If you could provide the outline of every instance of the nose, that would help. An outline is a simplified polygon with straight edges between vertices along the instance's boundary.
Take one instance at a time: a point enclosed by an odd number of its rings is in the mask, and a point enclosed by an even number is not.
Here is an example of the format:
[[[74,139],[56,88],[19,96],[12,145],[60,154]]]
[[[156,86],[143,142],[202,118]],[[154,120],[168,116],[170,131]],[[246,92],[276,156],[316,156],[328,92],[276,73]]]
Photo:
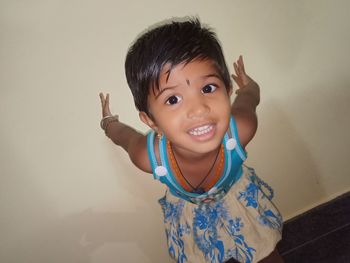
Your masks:
[[[210,108],[205,99],[201,96],[198,98],[193,98],[189,101],[188,118],[193,119],[200,119],[204,117],[210,112]]]

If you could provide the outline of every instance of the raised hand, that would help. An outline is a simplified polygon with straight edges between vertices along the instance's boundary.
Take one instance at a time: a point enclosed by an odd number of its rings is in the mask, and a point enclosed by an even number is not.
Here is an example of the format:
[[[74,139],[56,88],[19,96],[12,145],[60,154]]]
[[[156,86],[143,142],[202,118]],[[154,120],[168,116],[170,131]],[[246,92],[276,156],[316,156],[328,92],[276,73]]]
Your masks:
[[[243,57],[239,55],[239,59],[235,62],[233,64],[235,72],[236,73],[231,75],[234,80],[238,86],[239,90],[240,89],[249,84],[253,80],[246,74],[244,66]]]
[[[107,93],[105,97],[102,91],[99,95],[101,101],[102,113],[102,117],[112,116],[112,114],[110,110],[109,103],[109,94]]]

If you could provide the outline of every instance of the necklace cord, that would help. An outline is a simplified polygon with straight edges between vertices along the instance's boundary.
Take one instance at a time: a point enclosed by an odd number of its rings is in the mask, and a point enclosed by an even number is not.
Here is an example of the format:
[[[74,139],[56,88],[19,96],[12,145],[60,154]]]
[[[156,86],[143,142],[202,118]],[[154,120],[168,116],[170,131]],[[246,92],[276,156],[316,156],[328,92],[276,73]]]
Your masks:
[[[177,167],[181,175],[188,185],[195,191],[197,191],[199,187],[203,184],[208,177],[210,173],[214,167],[220,152],[221,148],[220,146],[217,152],[216,156],[212,165],[207,173],[203,178],[200,183],[196,186],[193,186],[184,175],[181,170],[174,153],[170,143],[168,140],[169,143],[171,155],[173,156]]]

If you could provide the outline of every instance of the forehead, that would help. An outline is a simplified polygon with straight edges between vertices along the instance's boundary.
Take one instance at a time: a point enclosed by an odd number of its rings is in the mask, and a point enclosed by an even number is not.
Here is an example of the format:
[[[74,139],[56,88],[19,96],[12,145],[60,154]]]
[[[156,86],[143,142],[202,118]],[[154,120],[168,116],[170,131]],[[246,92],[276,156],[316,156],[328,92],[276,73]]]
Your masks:
[[[193,81],[204,78],[211,75],[215,75],[221,78],[218,68],[215,62],[211,60],[207,59],[198,59],[188,62],[183,62],[176,65],[172,65],[168,63],[164,65],[160,72],[159,78],[157,84],[159,85],[153,85],[156,86],[151,88],[156,95],[159,91],[163,86],[168,84],[174,81],[179,81],[184,80],[189,81]]]

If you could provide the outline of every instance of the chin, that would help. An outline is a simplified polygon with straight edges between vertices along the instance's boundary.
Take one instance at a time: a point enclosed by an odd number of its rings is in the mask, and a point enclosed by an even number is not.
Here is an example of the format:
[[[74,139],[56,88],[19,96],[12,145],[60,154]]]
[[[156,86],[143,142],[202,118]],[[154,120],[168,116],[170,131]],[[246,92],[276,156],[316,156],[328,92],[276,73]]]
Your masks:
[[[220,147],[222,140],[221,142],[221,138],[220,140],[211,141],[206,143],[198,144],[195,146],[194,147],[193,151],[202,154],[211,153],[209,152],[215,151]]]

